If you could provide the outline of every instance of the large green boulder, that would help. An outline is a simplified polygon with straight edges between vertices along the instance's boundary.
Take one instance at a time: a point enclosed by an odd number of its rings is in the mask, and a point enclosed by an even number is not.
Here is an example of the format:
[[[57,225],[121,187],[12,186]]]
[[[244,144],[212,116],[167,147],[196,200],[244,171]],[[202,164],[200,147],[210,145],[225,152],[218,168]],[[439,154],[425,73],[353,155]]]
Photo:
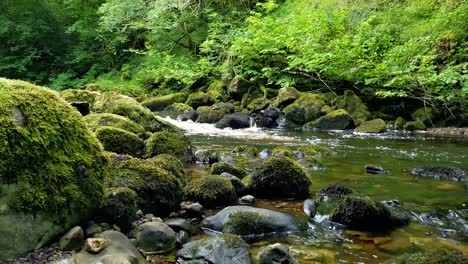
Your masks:
[[[272,198],[286,198],[303,199],[309,197],[309,191],[310,181],[304,169],[296,162],[286,157],[272,157],[261,163],[255,168],[252,174],[252,178],[249,186],[255,195],[259,197]]]
[[[90,210],[98,207],[104,194],[104,184],[106,177],[108,161],[104,154],[101,146],[82,121],[81,115],[55,92],[25,82],[4,79],[0,79],[0,217],[0,259],[14,257],[47,244],[53,239],[67,231],[88,216]]]
[[[241,179],[245,177],[248,173],[244,170],[228,163],[222,162],[218,163],[211,164],[211,168],[210,173],[214,175],[219,175],[223,173],[228,173],[237,177]]]
[[[147,108],[138,103],[135,99],[119,94],[115,92],[106,92],[97,97],[94,107],[95,112],[102,113],[110,113],[119,115],[124,116],[128,118],[138,124],[144,127],[146,131],[155,132],[165,130],[175,130],[177,129],[160,118],[156,116]]]
[[[204,206],[208,208],[219,206],[232,204],[236,198],[236,192],[234,187],[229,179],[218,175],[213,175],[199,178],[189,182],[185,188],[185,195],[187,199],[199,202]]]
[[[165,108],[164,110],[164,114],[174,119],[178,118],[179,116],[188,113],[193,112],[194,110],[192,107],[184,103],[173,103]]]
[[[153,157],[160,154],[169,154],[175,156],[184,162],[188,162],[192,161],[193,157],[192,152],[192,148],[190,142],[187,137],[183,135],[170,132],[166,131],[154,133],[146,142],[146,155],[148,158]]]
[[[155,97],[144,100],[141,104],[146,107],[150,109],[152,111],[161,111],[163,110],[170,105],[174,103],[182,103],[186,101],[187,97],[188,96],[184,93],[174,93],[172,94]]]
[[[111,187],[126,187],[135,191],[139,198],[138,203],[139,208],[145,213],[152,213],[160,215],[166,215],[178,209],[183,196],[183,189],[181,181],[170,172],[164,169],[155,162],[134,158],[127,158],[124,160],[116,163],[112,171]]]
[[[370,118],[370,113],[366,105],[362,101],[354,92],[350,90],[346,90],[344,95],[338,97],[334,101],[336,108],[346,110],[350,114],[357,125],[359,125]]]
[[[202,106],[197,108],[198,115],[199,115],[197,120],[196,121],[196,122],[201,123],[215,123],[219,121],[227,114],[231,113],[234,109],[227,106],[229,104],[219,103],[221,104],[216,104],[210,107],[208,106]]]
[[[209,106],[214,104],[215,103],[215,99],[208,94],[203,92],[198,92],[191,94],[188,98],[185,103],[189,105],[194,108],[197,108],[201,106]]]
[[[291,104],[286,107],[283,111],[285,115],[287,120],[292,122],[298,125],[302,125],[317,118],[321,116],[321,110],[326,104],[321,95],[319,94],[305,93],[300,96],[300,98],[296,100]]]
[[[354,122],[353,118],[349,115],[347,111],[343,109],[338,109],[319,118],[306,124],[303,128],[306,129],[332,130],[342,130],[352,128],[354,127]]]
[[[100,127],[105,126],[117,128],[122,129],[135,134],[139,135],[145,133],[145,129],[140,125],[129,119],[123,116],[114,114],[106,113],[92,113],[82,118],[87,125],[90,130],[95,131]]]
[[[122,129],[111,127],[104,126],[99,128],[95,131],[96,136],[102,144],[106,151],[114,152],[120,154],[126,154],[137,157],[141,157],[144,155],[145,147],[145,142],[135,134]]]
[[[360,133],[379,133],[384,132],[386,128],[386,124],[384,120],[380,119],[375,119],[373,120],[363,122],[360,126],[358,126],[355,130],[355,132]]]
[[[426,126],[423,121],[417,120],[419,121],[409,121],[404,124],[403,128],[410,131],[419,130],[426,130]]]
[[[291,87],[284,87],[286,88],[281,88],[278,93],[276,104],[280,107],[285,107],[293,102],[300,97],[300,94],[295,88]]]
[[[182,162],[180,160],[173,156],[168,154],[161,154],[146,160],[168,171],[183,183],[186,181],[184,173],[184,166]]]
[[[436,111],[431,107],[423,107],[413,112],[411,115],[414,121],[419,121],[423,123],[428,126],[432,124],[432,119],[433,121],[436,117]]]

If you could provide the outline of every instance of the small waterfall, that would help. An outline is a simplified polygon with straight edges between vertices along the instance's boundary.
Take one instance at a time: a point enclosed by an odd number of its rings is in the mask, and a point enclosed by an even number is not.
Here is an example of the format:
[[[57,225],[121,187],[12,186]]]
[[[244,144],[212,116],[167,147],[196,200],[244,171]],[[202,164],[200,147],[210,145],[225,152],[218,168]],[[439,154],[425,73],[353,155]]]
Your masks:
[[[250,128],[257,127],[255,125],[255,121],[253,117],[249,117],[250,121]]]

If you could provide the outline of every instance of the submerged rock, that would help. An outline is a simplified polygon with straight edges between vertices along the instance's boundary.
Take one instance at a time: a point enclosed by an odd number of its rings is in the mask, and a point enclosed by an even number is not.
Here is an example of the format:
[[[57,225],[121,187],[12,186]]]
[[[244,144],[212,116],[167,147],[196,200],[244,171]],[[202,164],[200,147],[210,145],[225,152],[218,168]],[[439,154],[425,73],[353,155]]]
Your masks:
[[[364,171],[371,174],[384,174],[389,172],[382,167],[381,166],[368,164],[364,167]]]
[[[419,177],[424,177],[433,178],[439,180],[445,180],[462,181],[467,179],[467,175],[465,171],[460,168],[447,166],[435,165],[421,165],[416,167],[412,170],[412,174]]]
[[[231,206],[225,208],[213,216],[208,217],[203,220],[202,225],[203,228],[220,232],[224,232],[246,236],[250,236],[250,235],[263,237],[268,236],[286,235],[292,233],[299,233],[307,229],[307,222],[303,219],[297,218],[287,214],[267,209],[244,206]]]
[[[265,248],[260,252],[259,259],[259,264],[299,264],[299,263],[292,255],[291,257],[290,251],[288,247],[282,244],[278,243],[272,245],[270,245]]]
[[[331,185],[330,185],[321,189],[320,190],[318,193],[319,196],[326,196],[331,197],[340,198],[346,195],[352,194],[353,192],[353,190],[347,186],[340,184],[333,184]]]
[[[223,235],[219,236],[209,237],[199,240],[193,241],[183,245],[183,248],[177,252],[177,264],[212,264],[216,263],[223,264],[251,264],[252,262],[248,244],[239,237],[234,235]]]
[[[303,204],[303,210],[306,215],[310,218],[314,218],[315,214],[316,214],[317,206],[318,206],[317,202],[311,199],[306,199]]]
[[[278,125],[277,121],[280,117],[281,115],[281,111],[277,108],[269,108],[257,114],[255,120],[257,127],[266,128],[270,128],[277,127]]]
[[[216,122],[215,127],[220,129],[227,128],[237,129],[246,128],[250,127],[250,118],[247,114],[239,112],[237,113],[236,113],[224,116],[220,121]]]

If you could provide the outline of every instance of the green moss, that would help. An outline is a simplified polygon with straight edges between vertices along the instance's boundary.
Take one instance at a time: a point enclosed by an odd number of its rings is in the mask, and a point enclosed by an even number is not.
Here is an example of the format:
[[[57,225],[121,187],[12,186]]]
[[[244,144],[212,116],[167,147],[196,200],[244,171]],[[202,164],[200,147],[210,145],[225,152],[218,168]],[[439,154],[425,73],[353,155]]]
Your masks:
[[[69,89],[61,92],[60,95],[63,98],[68,102],[71,103],[81,102],[85,102],[89,104],[91,110],[93,109],[96,98],[101,94],[98,92],[91,91],[87,90]]]
[[[164,114],[168,115],[172,118],[177,118],[178,116],[191,111],[194,111],[194,109],[190,106],[186,104],[182,103],[175,103],[168,106],[164,109]]]
[[[117,128],[122,129],[135,134],[140,135],[145,133],[144,128],[126,117],[114,114],[104,113],[94,113],[84,116],[83,120],[87,125],[90,130],[94,131],[100,127],[105,126]]]
[[[154,133],[146,142],[146,155],[148,158],[153,157],[160,154],[169,154],[175,156],[184,161],[190,161],[192,154],[191,146],[189,140],[185,136],[170,132],[166,131]]]
[[[351,90],[346,90],[343,96],[336,98],[334,102],[336,107],[346,110],[352,117],[357,125],[360,125],[370,117],[370,114],[367,108],[360,98]]]
[[[261,216],[259,213],[246,211],[235,211],[229,215],[228,219],[224,226],[223,232],[227,234],[233,234],[243,236],[262,233],[259,229],[261,226],[260,222]]]
[[[212,107],[206,106],[202,106],[197,108],[197,113],[198,111],[199,116],[197,120],[198,123],[215,123],[222,119],[228,112],[223,108],[219,108],[215,109]]]
[[[355,129],[355,132],[362,133],[379,133],[384,132],[386,128],[386,124],[384,120],[380,119],[376,119],[372,120],[363,122],[360,126]]]
[[[244,170],[227,163],[222,162],[220,163],[215,163],[211,165],[211,169],[209,173],[218,175],[224,172],[226,172],[237,177],[241,179],[245,177],[247,174],[248,173]]]
[[[247,106],[247,110],[251,110],[249,111],[256,110],[262,110],[268,108],[268,107],[271,103],[271,101],[263,97],[262,97],[252,100]]]
[[[213,175],[196,179],[188,183],[185,189],[185,195],[187,199],[200,202],[204,206],[209,208],[223,205],[227,205],[231,204],[235,201],[236,197],[236,193],[234,188],[232,184],[229,179],[219,176]]]
[[[242,179],[242,182],[248,189],[250,185],[251,185],[252,181],[252,175],[248,175]]]
[[[242,156],[247,156],[254,157],[258,156],[258,150],[256,147],[252,146],[243,145],[241,146],[236,146],[232,151],[232,153]]]
[[[300,97],[300,93],[294,88],[292,87],[289,87],[285,88],[281,88],[278,93],[276,104],[280,107],[284,107],[292,103],[297,99]]]
[[[98,216],[99,220],[110,224],[114,224],[118,226],[125,232],[129,231],[131,229],[133,217],[134,217],[138,209],[138,204],[137,206],[138,198],[137,193],[128,188],[124,187],[116,187],[107,189],[102,206],[98,211]]]
[[[96,136],[103,145],[105,150],[113,152],[120,154],[126,154],[137,157],[143,157],[145,149],[145,144],[143,140],[139,138],[136,134],[117,128],[104,126],[99,128],[95,132]]]
[[[335,109],[335,108],[332,107],[328,105],[326,105],[322,107],[320,111],[325,114],[328,114],[336,110]]]
[[[171,173],[152,162],[135,158],[130,158],[117,163],[112,171],[112,180],[111,185],[114,187],[127,187],[136,192],[139,198],[139,208],[146,213],[156,213],[159,215],[166,215],[178,209],[183,196],[182,183]]]
[[[404,124],[404,129],[409,130],[425,130],[426,128],[425,124],[421,121],[409,121]]]
[[[174,93],[172,94],[155,97],[144,100],[141,104],[146,107],[150,109],[152,111],[161,111],[163,110],[170,105],[174,103],[182,103],[186,101],[188,96],[184,93]]]
[[[87,84],[85,89],[89,91],[99,91],[102,89],[99,87],[100,86],[94,83],[90,83],[92,84]]]
[[[283,145],[279,146],[276,146],[276,147],[272,149],[272,155],[275,156],[284,157],[295,158],[295,156],[291,148],[287,146]]]
[[[286,107],[283,111],[288,121],[291,121],[298,125],[302,125],[317,118],[321,115],[321,110],[326,104],[323,99],[321,94],[303,93],[300,98],[296,100],[291,104]]]
[[[176,131],[177,129],[163,120],[156,116],[147,108],[140,105],[137,101],[132,98],[119,94],[115,92],[106,92],[97,97],[95,104],[94,110],[99,113],[110,113],[119,115],[124,116],[135,122],[143,127],[148,131],[155,132],[159,131],[166,130]]]
[[[311,129],[332,130],[341,130],[355,127],[354,126],[354,121],[347,111],[343,109],[338,109],[323,116],[319,118],[304,125],[303,129]]]
[[[461,252],[453,249],[448,249],[440,248],[442,249],[437,249],[425,252],[422,252],[408,255],[404,255],[390,260],[385,262],[385,264],[464,264],[468,263],[468,257]]]
[[[10,203],[11,208],[24,211],[44,211],[51,214],[74,208],[88,208],[98,206],[103,195],[108,163],[101,146],[82,121],[81,115],[55,92],[25,82],[4,79],[0,79],[0,152],[3,156],[0,160],[1,184],[16,183],[18,187]]]
[[[216,80],[211,83],[207,89],[206,93],[210,96],[216,100],[225,101],[227,100],[227,91],[226,82],[221,80]]]
[[[202,92],[197,92],[190,95],[187,100],[186,103],[187,104],[194,108],[197,108],[201,106],[209,106],[215,103],[215,99],[210,96],[209,94]]]
[[[398,117],[395,121],[394,125],[396,129],[402,129],[404,126],[406,122],[404,118],[400,117]]]
[[[425,107],[427,108],[422,107],[411,114],[411,118],[412,117],[414,121],[420,121],[427,125],[430,125],[432,120],[435,118],[435,112],[434,108],[430,107]]]
[[[153,163],[158,166],[166,170],[171,173],[184,184],[186,181],[184,173],[184,167],[181,161],[175,157],[171,155],[167,154],[161,154],[147,160],[149,162]]]

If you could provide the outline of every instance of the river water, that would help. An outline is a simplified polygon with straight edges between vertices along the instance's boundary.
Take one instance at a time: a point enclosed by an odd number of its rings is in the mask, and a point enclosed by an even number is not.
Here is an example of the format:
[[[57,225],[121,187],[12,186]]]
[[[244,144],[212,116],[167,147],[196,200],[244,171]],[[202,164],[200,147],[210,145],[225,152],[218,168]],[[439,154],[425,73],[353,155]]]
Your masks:
[[[417,165],[427,165],[431,164],[455,166],[468,170],[468,141],[433,139],[422,134],[409,134],[394,132],[376,135],[359,135],[342,131],[324,132],[278,129],[264,130],[254,127],[239,130],[217,129],[212,125],[189,122],[180,122],[166,117],[165,120],[185,130],[195,149],[214,149],[227,155],[233,155],[239,166],[248,167],[255,159],[248,157],[240,157],[230,153],[235,146],[246,145],[255,147],[260,151],[264,149],[271,149],[279,145],[287,145],[293,148],[309,144],[319,144],[329,148],[332,152],[320,158],[320,165],[307,166],[312,179],[311,194],[312,198],[321,188],[334,183],[341,183],[351,187],[354,191],[370,197],[376,201],[398,200],[402,205],[396,209],[412,216],[412,223],[389,234],[380,234],[352,231],[341,228],[328,221],[328,208],[320,208],[316,217],[310,221],[308,234],[289,237],[278,242],[287,243],[296,257],[303,263],[382,263],[393,256],[420,250],[444,247],[455,248],[468,254],[468,192],[466,183],[417,178],[411,175],[411,170]],[[256,206],[289,212],[300,217],[305,217],[302,211],[302,201],[286,201],[258,200]],[[386,174],[367,174],[362,168],[367,164],[375,164],[383,167],[390,172]],[[208,173],[208,167],[199,164],[189,169],[190,173],[194,177]],[[276,241],[261,241],[252,244],[252,254],[257,254],[258,248]]]

